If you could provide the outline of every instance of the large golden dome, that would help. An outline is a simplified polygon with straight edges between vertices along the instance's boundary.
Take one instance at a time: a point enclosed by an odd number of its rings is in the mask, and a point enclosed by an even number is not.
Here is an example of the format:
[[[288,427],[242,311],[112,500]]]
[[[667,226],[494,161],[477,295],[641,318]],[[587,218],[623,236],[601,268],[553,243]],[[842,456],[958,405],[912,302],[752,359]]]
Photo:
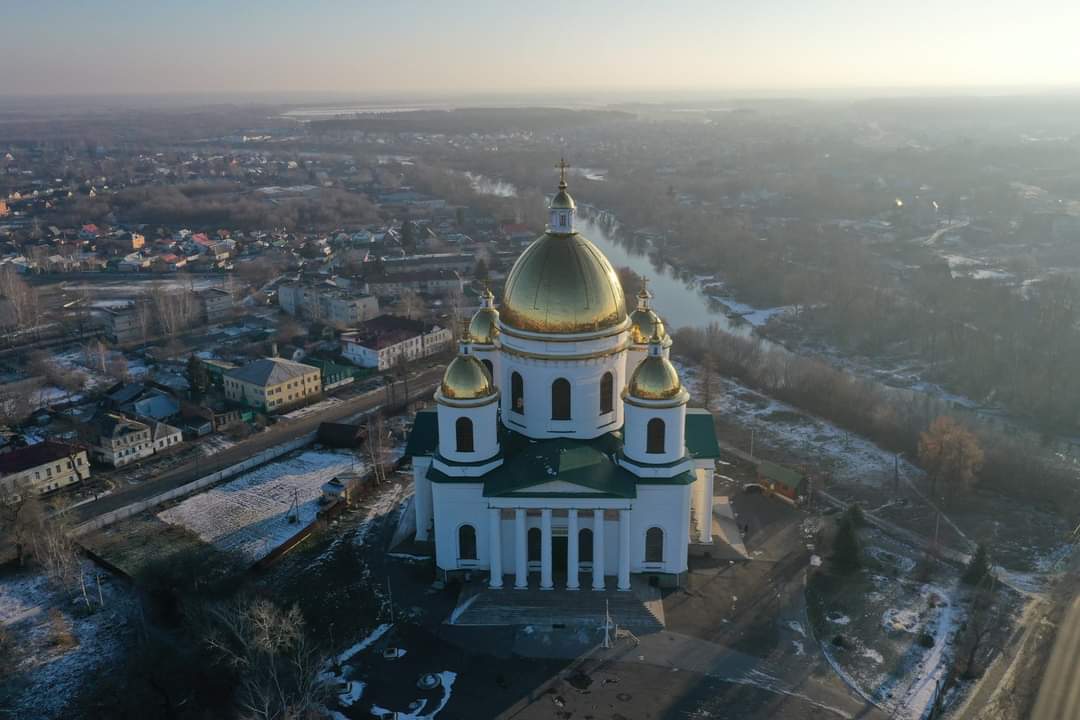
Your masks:
[[[454,400],[475,400],[492,396],[495,393],[492,378],[484,366],[475,356],[462,354],[455,357],[447,367],[440,388],[443,397]]]
[[[520,330],[543,333],[589,333],[625,326],[627,317],[622,286],[611,264],[600,250],[579,233],[555,234],[548,232],[534,241],[516,261],[507,279],[500,314],[502,325]]]

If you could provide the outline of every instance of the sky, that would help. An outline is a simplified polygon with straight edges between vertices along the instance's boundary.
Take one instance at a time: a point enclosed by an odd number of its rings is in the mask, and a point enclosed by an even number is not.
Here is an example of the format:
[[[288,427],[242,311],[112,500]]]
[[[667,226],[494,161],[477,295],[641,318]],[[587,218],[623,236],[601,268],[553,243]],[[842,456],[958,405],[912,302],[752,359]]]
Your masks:
[[[562,93],[799,91],[810,89],[935,88],[1080,88],[1080,3],[1075,0],[904,0],[895,3],[878,0],[599,0],[524,2],[383,0],[36,0],[5,3],[0,12],[0,95],[228,93],[339,93],[357,96]]]

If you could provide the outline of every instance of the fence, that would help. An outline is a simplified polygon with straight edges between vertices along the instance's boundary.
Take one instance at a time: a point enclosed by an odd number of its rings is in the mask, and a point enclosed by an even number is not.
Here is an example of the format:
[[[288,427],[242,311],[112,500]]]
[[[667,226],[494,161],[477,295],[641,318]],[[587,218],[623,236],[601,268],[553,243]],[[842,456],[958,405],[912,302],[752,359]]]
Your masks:
[[[103,514],[74,527],[71,534],[76,537],[128,518],[169,501],[181,498],[230,478],[314,442],[316,435],[315,431],[262,451],[245,460],[185,484],[146,499]]]

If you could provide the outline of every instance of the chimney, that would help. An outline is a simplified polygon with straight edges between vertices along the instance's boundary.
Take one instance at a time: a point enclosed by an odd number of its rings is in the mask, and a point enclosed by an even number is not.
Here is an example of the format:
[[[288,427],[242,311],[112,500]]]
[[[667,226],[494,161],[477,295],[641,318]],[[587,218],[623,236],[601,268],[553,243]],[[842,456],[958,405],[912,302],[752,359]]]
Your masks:
[[[275,358],[279,356],[278,347],[276,340],[275,342],[272,342],[271,349],[271,356]]]

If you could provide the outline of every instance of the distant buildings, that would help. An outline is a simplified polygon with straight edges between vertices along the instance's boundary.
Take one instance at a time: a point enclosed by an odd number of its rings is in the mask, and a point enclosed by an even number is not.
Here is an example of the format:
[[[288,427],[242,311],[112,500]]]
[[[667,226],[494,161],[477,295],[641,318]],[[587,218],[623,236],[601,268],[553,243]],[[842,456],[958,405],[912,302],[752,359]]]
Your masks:
[[[118,344],[124,344],[136,341],[143,337],[141,312],[147,311],[136,306],[136,302],[126,306],[104,308],[106,334],[109,340]]]
[[[430,254],[422,254],[383,258],[382,263],[385,272],[389,275],[427,270],[439,270],[463,273],[471,272],[477,262],[474,253],[432,253]]]
[[[225,290],[218,288],[208,288],[195,292],[203,318],[209,323],[219,320],[230,313],[233,309],[234,305],[232,294]]]
[[[388,370],[403,357],[409,361],[435,354],[449,348],[453,339],[452,332],[447,328],[393,315],[382,315],[366,323],[358,330],[342,334],[340,339],[342,355],[358,366]]]
[[[80,447],[52,441],[45,442],[0,453],[0,484],[9,496],[21,496],[23,492],[42,494],[67,487],[90,477],[90,470],[86,450]]]
[[[456,272],[448,270],[429,269],[394,273],[368,279],[369,292],[378,296],[399,296],[407,291],[435,295],[445,295],[456,289],[461,290],[463,284],[461,278]]]
[[[227,400],[266,412],[273,412],[304,403],[322,393],[320,368],[280,358],[264,358],[224,373],[224,389]]]
[[[352,327],[379,314],[378,298],[353,290],[348,290],[327,282],[308,284],[298,282],[280,285],[278,289],[278,305],[287,313],[294,316],[314,320],[338,327]]]

